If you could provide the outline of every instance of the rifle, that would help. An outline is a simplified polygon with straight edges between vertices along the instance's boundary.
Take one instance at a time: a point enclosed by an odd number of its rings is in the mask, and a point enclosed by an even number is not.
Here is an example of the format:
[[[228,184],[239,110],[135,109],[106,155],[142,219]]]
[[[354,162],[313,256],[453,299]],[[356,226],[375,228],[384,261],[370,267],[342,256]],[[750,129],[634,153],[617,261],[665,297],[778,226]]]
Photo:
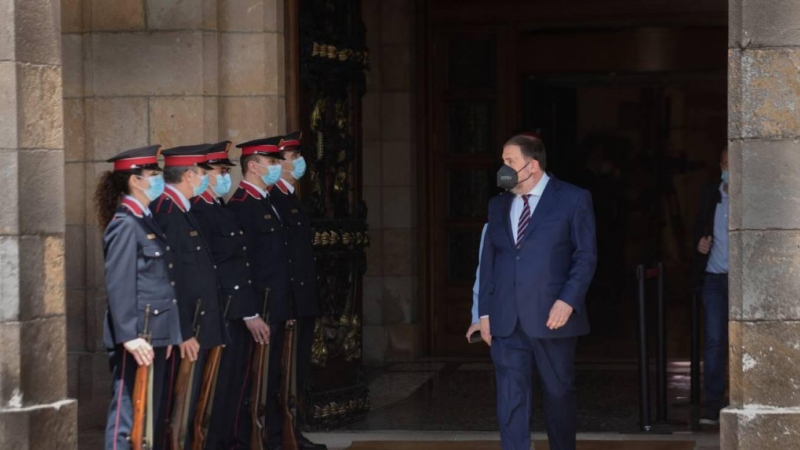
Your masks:
[[[193,378],[195,362],[191,361],[188,357],[181,360],[176,383],[176,387],[174,401],[174,409],[170,425],[170,450],[183,450],[183,442],[185,442],[186,428],[187,424],[185,423],[191,397],[188,393]],[[201,300],[198,298],[193,323],[195,339],[198,335],[200,327],[197,323],[201,305]]]
[[[145,437],[145,420],[146,412],[148,405],[148,396],[151,392],[150,388],[152,363],[150,366],[141,365],[137,367],[136,371],[132,401],[134,415],[130,439],[132,450],[148,450],[152,448],[151,442],[152,436]],[[144,325],[143,330],[139,337],[151,343],[151,334],[148,329],[150,310],[150,305],[148,304],[145,311]],[[147,422],[152,421],[152,415],[147,415]],[[152,429],[148,425],[147,429]]]
[[[265,390],[264,381],[268,359],[268,353],[269,343],[258,347],[254,356],[253,371],[253,382],[250,400],[252,427],[250,446],[251,450],[264,450],[264,443],[267,439],[266,418],[261,422],[260,417],[265,415],[266,411],[266,404],[262,402],[263,392]],[[268,323],[268,299],[271,288],[266,288],[262,313],[265,321]]]
[[[295,398],[291,395],[293,377],[294,343],[295,321],[290,319],[285,325],[284,346],[282,356],[282,376],[280,397],[283,415],[283,420],[282,437],[283,445],[286,450],[298,450],[298,445],[296,437],[294,433],[294,416],[292,412]]]
[[[213,397],[215,392],[223,346],[219,345],[210,350],[207,362],[204,368],[202,382],[196,408],[194,423],[194,429],[193,450],[202,450],[204,449],[210,423],[213,404]],[[228,310],[231,300],[232,295],[228,295],[226,303],[223,318],[227,318]]]

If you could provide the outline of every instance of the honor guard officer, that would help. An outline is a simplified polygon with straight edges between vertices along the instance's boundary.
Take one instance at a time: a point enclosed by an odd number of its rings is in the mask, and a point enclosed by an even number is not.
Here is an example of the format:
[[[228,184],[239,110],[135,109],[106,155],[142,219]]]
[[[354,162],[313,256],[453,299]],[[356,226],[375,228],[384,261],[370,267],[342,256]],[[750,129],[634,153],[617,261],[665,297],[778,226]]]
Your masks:
[[[210,144],[178,147],[164,151],[164,177],[167,184],[162,196],[150,205],[155,218],[167,236],[167,241],[174,253],[176,278],[175,283],[180,314],[183,341],[180,345],[180,358],[196,361],[194,379],[200,380],[207,350],[227,343],[227,333],[224,326],[223,311],[220,300],[212,254],[197,221],[191,212],[190,199],[205,192],[209,181],[204,168]],[[200,382],[192,384],[192,390],[187,394],[191,399],[189,408],[185,413],[189,424],[193,423],[194,402],[200,386]],[[186,447],[190,449],[193,433],[186,433]],[[165,417],[171,417],[174,409],[183,406],[174,404]],[[173,370],[178,365],[173,359]]]
[[[279,147],[285,159],[281,162],[282,168],[282,177],[270,191],[272,201],[283,219],[288,237],[288,266],[290,279],[293,313],[297,323],[296,368],[296,388],[298,408],[305,405],[303,398],[307,378],[310,370],[315,321],[322,313],[320,305],[312,243],[313,237],[310,220],[295,192],[295,183],[305,175],[306,164],[301,151],[302,132],[298,131],[284,137]],[[295,433],[300,449],[326,449],[325,445],[312,443],[300,433],[301,421],[305,416],[299,409],[295,422]]]
[[[223,351],[214,395],[212,417],[206,448],[248,448],[252,422],[246,419],[249,413],[243,392],[250,374],[247,368],[254,341],[259,344],[267,344],[269,339],[269,328],[262,318],[252,312],[258,310],[263,298],[256,295],[246,251],[247,243],[244,233],[232,211],[224,206],[223,198],[231,190],[230,168],[235,166],[228,157],[229,141],[223,141],[213,146],[209,151],[206,162],[209,185],[205,192],[193,199],[192,211],[210,247],[224,304],[229,302],[226,320],[231,341]]]
[[[284,325],[287,320],[293,319],[292,308],[290,304],[291,291],[287,264],[288,237],[280,215],[272,203],[267,189],[280,180],[282,157],[279,147],[281,136],[247,142],[236,146],[242,149],[241,164],[244,178],[227,205],[235,214],[245,233],[249,263],[258,295],[263,298],[268,288],[268,322],[270,327],[267,392],[266,418],[269,448],[273,450],[282,449],[281,439],[282,415],[278,399],[281,377],[281,360],[283,347]],[[250,312],[252,317],[262,311],[260,303],[258,308]]]
[[[104,344],[109,352],[112,375],[112,399],[108,416],[105,437],[106,450],[129,449],[134,417],[132,395],[134,388],[137,368],[142,365],[153,365],[152,392],[145,398],[153,400],[152,411],[159,411],[159,403],[165,383],[166,366],[172,346],[182,342],[176,296],[172,284],[174,272],[165,234],[152,218],[148,205],[161,194],[164,188],[164,181],[157,163],[160,146],[156,145],[123,152],[107,161],[114,163],[113,171],[104,173],[97,186],[95,197],[99,225],[104,228],[105,285],[109,303],[104,325]],[[163,424],[153,417],[147,417],[159,433]],[[148,436],[151,446],[153,436]]]

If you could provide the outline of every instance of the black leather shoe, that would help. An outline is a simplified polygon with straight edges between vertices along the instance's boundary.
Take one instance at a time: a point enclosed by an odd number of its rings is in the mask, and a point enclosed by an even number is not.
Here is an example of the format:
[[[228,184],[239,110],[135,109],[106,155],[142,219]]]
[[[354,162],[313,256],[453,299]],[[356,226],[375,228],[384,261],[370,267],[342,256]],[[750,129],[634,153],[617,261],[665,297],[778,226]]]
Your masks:
[[[327,450],[327,446],[324,444],[318,444],[314,443],[309,440],[298,431],[296,431],[295,435],[299,448],[305,450]]]

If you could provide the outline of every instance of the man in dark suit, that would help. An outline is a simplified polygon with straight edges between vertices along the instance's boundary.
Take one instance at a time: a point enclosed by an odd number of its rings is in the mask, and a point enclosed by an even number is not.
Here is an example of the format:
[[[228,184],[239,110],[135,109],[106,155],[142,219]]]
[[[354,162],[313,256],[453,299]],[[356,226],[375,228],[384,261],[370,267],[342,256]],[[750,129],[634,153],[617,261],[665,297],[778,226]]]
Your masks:
[[[574,450],[576,445],[576,397],[574,387],[574,357],[578,337],[589,333],[589,323],[584,302],[596,265],[595,225],[591,197],[589,192],[546,175],[546,151],[540,139],[519,134],[506,143],[503,150],[503,166],[498,173],[498,186],[508,190],[490,201],[488,227],[482,252],[479,299],[479,309],[482,337],[491,347],[491,353],[496,369],[499,425],[503,450],[528,450],[531,444],[530,431],[533,365],[542,379],[547,431],[551,450]]]

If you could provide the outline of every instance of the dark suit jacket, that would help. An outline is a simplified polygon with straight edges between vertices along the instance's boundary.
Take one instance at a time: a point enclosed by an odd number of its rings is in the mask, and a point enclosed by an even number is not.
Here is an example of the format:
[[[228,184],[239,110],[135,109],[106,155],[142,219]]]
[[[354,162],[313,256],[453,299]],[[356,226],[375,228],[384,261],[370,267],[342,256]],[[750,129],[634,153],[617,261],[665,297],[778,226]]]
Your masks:
[[[710,183],[703,188],[701,195],[700,209],[694,225],[692,246],[694,250],[695,257],[692,267],[691,280],[691,284],[694,289],[699,289],[702,285],[710,254],[704,255],[697,251],[697,247],[701,238],[708,236],[713,236],[714,232],[716,208],[717,204],[721,202],[722,198],[720,191],[720,181]]]
[[[585,296],[596,268],[597,258],[594,215],[590,192],[551,177],[533,214],[521,247],[517,251],[513,238],[510,211],[514,194],[506,192],[490,200],[488,227],[482,252],[479,299],[480,316],[490,315],[491,335],[502,337],[510,336],[519,321],[526,335],[536,338],[558,338],[584,335],[589,333],[589,322],[585,306]],[[546,325],[553,303],[559,299],[570,305],[575,310],[565,326],[557,330],[549,330]]]

